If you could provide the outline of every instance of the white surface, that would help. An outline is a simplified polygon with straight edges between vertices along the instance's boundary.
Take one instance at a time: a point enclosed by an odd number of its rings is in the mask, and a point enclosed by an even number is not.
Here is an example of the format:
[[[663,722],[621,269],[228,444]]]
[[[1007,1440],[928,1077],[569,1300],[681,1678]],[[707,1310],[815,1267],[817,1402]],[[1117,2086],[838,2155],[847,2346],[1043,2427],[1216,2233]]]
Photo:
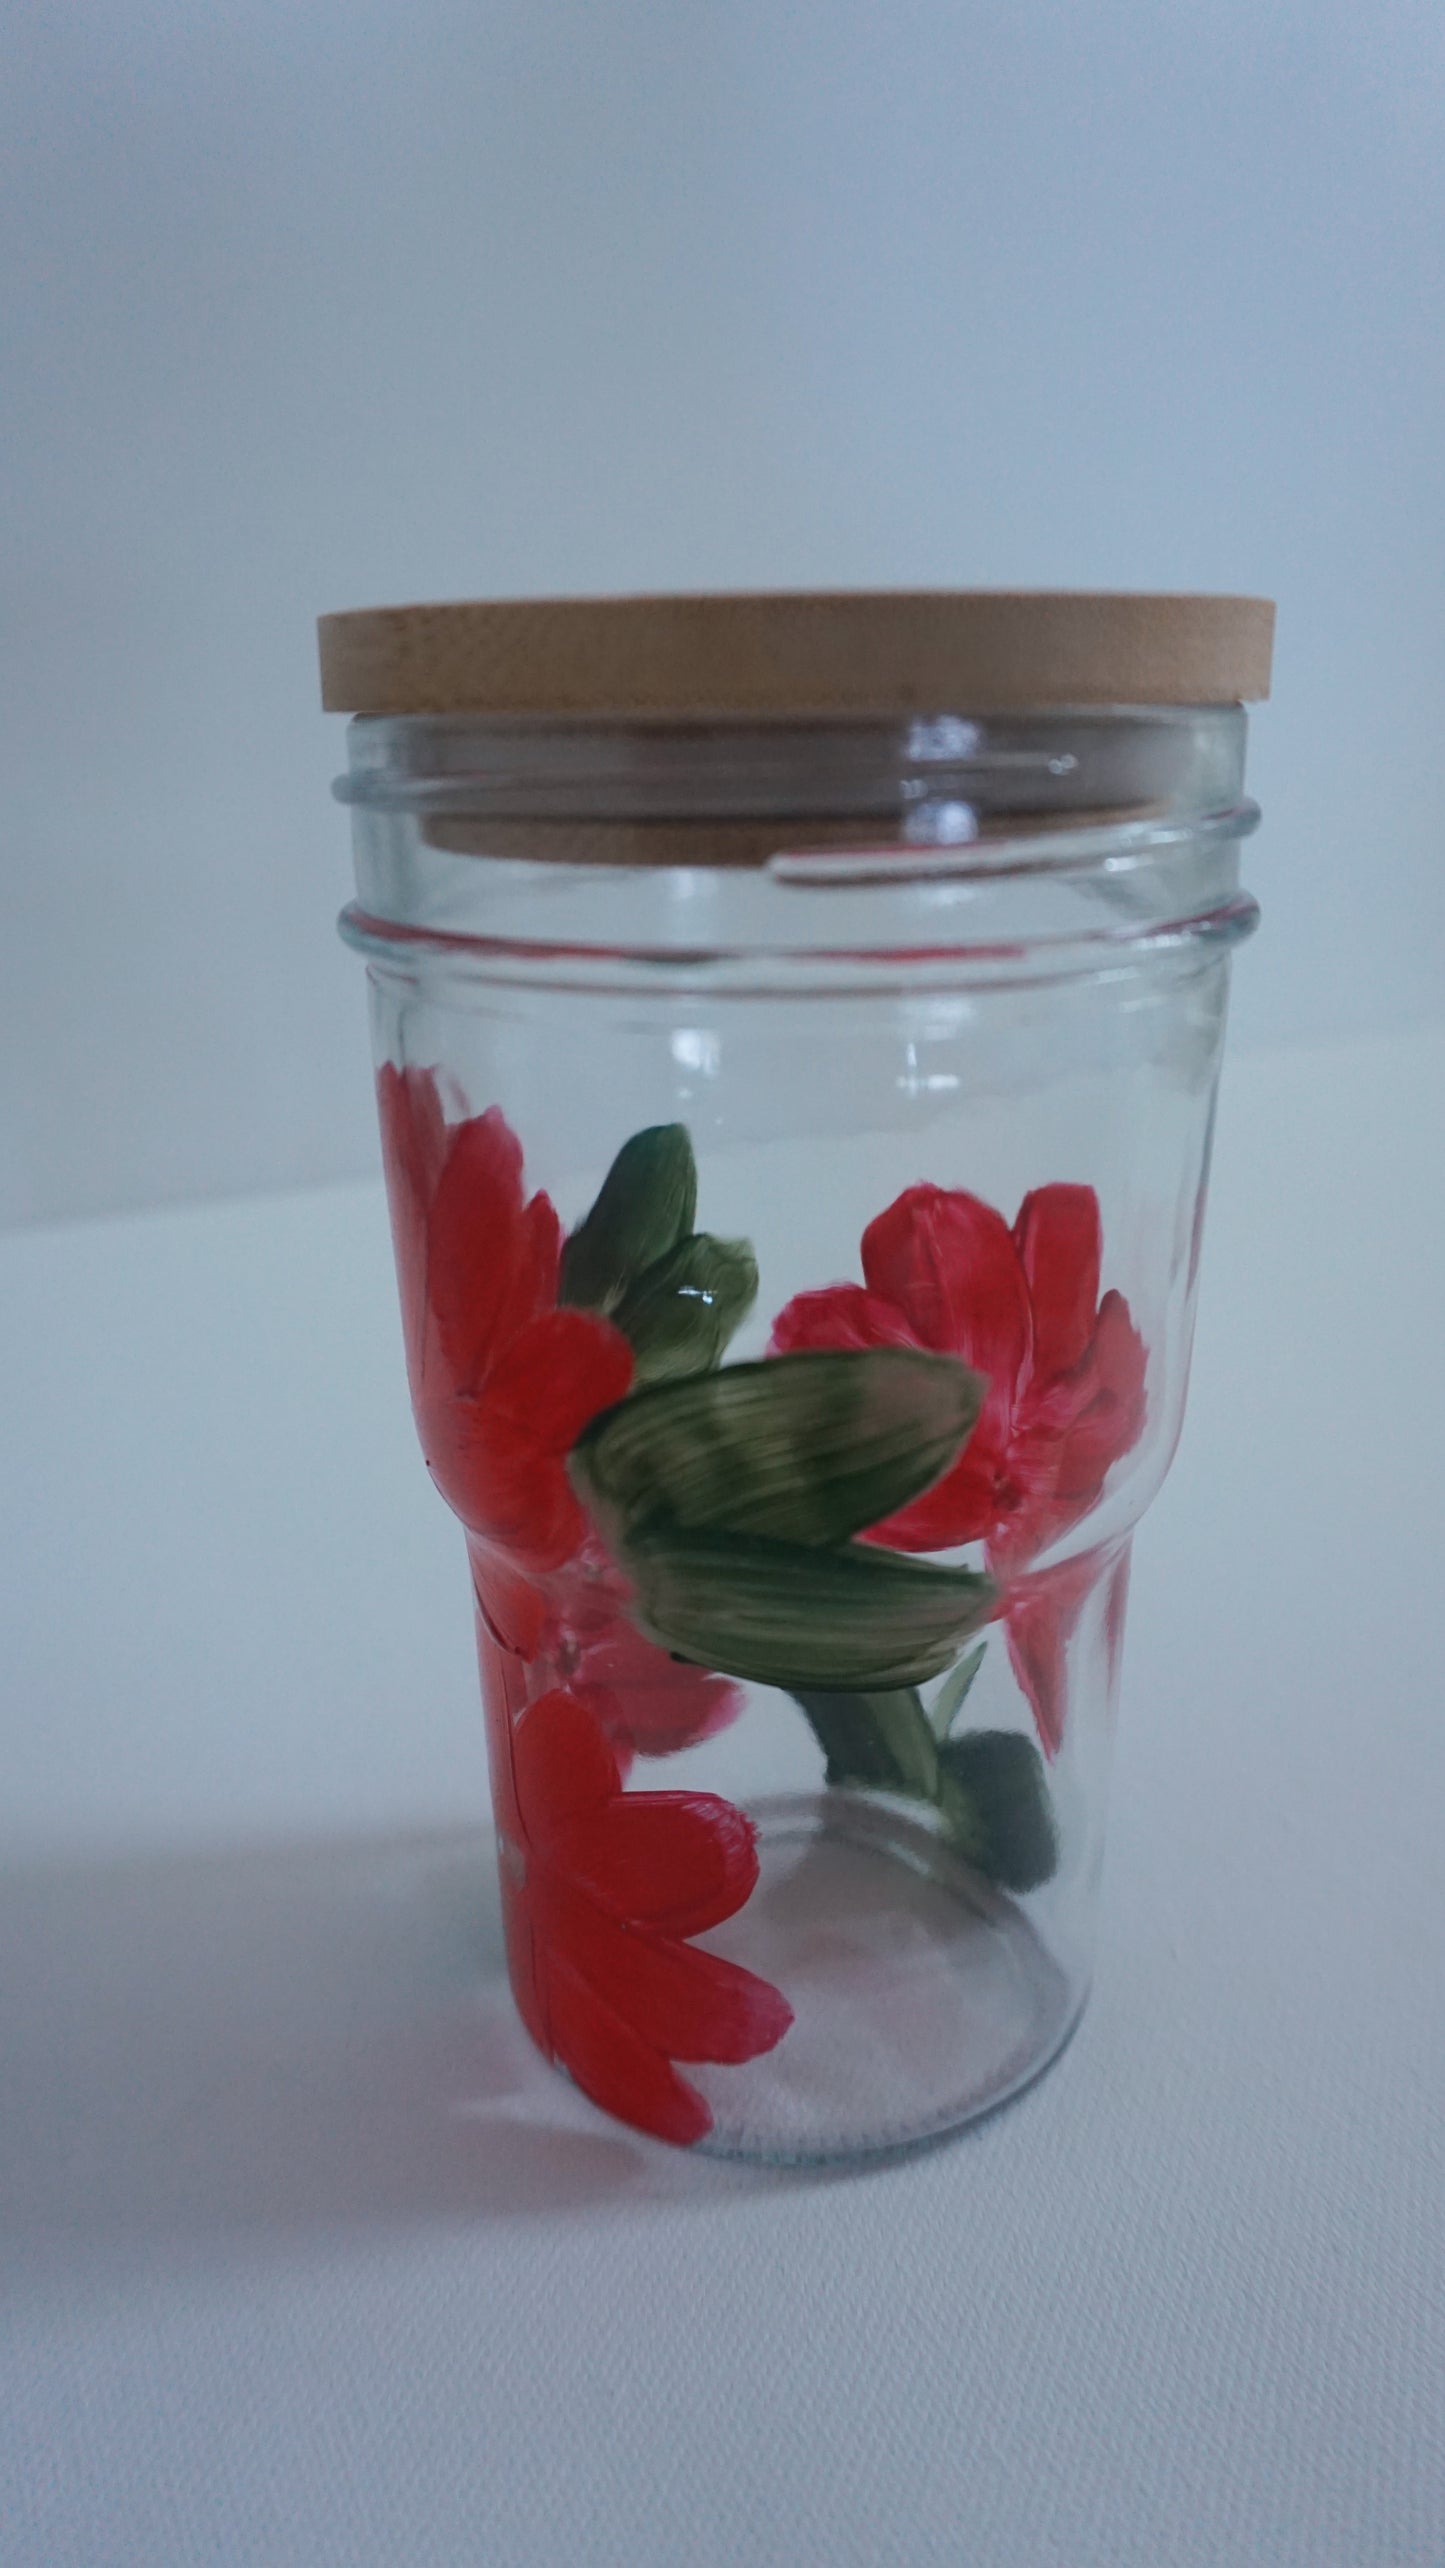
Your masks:
[[[1438,1185],[1445,1031],[1395,1042],[1235,1061],[1222,1125],[1190,1428],[1138,1550],[1099,1987],[1073,2049],[1030,2097],[972,2135],[911,2163],[832,2181],[741,2176],[612,2128],[534,2058],[507,2005],[486,1855],[468,1832],[483,1791],[463,1561],[409,1442],[378,1199],[366,1189],[21,1236],[0,1247],[0,1325],[23,1370],[2,1440],[7,1875],[0,1884],[1,2556],[5,2568],[774,2568],[1436,2568],[1445,2552],[1445,2376],[1439,1563],[1445,1226]]]
[[[1437,743],[1445,674],[1439,574],[1445,525],[1445,21],[1435,0],[889,0],[690,0],[209,0],[3,1],[5,468],[0,500],[7,861],[0,999],[0,1222],[307,1182],[375,1168],[358,976],[331,936],[348,877],[345,823],[325,800],[342,739],[318,714],[311,619],[322,608],[426,595],[652,586],[903,582],[1245,587],[1281,598],[1279,689],[1251,761],[1270,829],[1251,865],[1272,924],[1239,980],[1237,1042],[1396,1026],[1435,1010],[1445,973]]]

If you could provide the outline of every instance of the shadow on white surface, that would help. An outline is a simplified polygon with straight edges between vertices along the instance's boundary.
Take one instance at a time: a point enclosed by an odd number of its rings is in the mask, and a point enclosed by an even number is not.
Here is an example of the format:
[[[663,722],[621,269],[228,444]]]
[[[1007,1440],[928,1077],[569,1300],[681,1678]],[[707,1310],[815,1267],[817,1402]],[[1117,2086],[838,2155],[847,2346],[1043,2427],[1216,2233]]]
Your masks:
[[[0,2251],[11,2272],[51,2258],[315,2231],[563,2214],[621,2198],[708,2198],[745,2179],[607,2124],[533,2049],[508,1996],[490,1841],[458,1833],[18,1870],[0,1886],[0,2055],[5,2065],[0,2134]]]

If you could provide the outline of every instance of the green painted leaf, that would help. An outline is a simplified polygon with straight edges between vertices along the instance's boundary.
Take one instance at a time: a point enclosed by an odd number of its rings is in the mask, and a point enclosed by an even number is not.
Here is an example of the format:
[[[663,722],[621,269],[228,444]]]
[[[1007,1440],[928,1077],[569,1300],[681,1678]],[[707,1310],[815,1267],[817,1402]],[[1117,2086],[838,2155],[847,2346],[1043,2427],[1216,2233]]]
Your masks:
[[[1032,1742],[1016,1733],[977,1732],[940,1745],[916,1689],[904,1688],[853,1692],[798,1691],[796,1696],[825,1752],[828,1785],[887,1792],[936,1806],[949,1839],[978,1869],[1005,1889],[1023,1893],[1042,1885],[1057,1868],[1058,1848],[1043,1762]]]
[[[984,1382],[956,1359],[898,1347],[857,1351],[799,1353],[643,1390],[594,1419],[574,1449],[570,1462],[575,1484],[610,1539],[625,1548],[636,1535],[666,1526],[742,1532],[805,1545],[835,1545],[885,1517],[935,1482],[954,1460],[978,1417]]]
[[[590,1212],[563,1245],[558,1296],[562,1302],[611,1312],[634,1278],[677,1246],[693,1229],[698,1181],[691,1141],[685,1125],[675,1124],[647,1128],[633,1135],[617,1154]]]
[[[935,1738],[941,1742],[946,1739],[979,1672],[986,1654],[987,1642],[980,1642],[962,1658],[946,1679],[928,1715]]]
[[[939,1783],[937,1747],[915,1688],[860,1693],[806,1691],[796,1696],[827,1758],[826,1782],[831,1786],[886,1791],[931,1802],[936,1800]]]
[[[966,1569],[940,1567],[862,1545],[826,1550],[725,1532],[651,1531],[625,1546],[620,1557],[634,1588],[634,1617],[664,1648],[712,1670],[773,1685],[794,1693],[879,1692],[919,1684],[941,1672],[993,1605],[995,1592],[988,1579]]]
[[[950,1838],[969,1859],[1003,1888],[1024,1893],[1045,1883],[1057,1869],[1058,1845],[1043,1762],[1034,1743],[1016,1732],[968,1732],[938,1749],[940,1772],[939,1806]]]
[[[633,1281],[613,1308],[612,1318],[634,1346],[639,1382],[663,1381],[711,1370],[752,1305],[758,1290],[758,1267],[749,1244],[698,1233],[680,1242]]]

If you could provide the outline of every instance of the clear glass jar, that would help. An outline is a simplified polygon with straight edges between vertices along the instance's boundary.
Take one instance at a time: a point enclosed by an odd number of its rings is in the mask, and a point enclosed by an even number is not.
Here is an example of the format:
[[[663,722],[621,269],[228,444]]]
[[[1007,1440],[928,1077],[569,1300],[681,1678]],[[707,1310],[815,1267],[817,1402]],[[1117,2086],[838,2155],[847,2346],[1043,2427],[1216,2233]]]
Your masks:
[[[1089,1984],[1132,1531],[1167,1470],[1181,1425],[1231,951],[1257,917],[1239,882],[1245,718],[1239,702],[986,708],[962,693],[939,712],[383,711],[352,721],[348,777],[358,888],[342,929],[366,960],[411,1390],[430,1472],[467,1530],[513,1991],[533,2038],[601,2107],[662,2138],[756,2160],[815,2162],[908,2146],[969,2121],[1027,2085],[1070,2035]]]

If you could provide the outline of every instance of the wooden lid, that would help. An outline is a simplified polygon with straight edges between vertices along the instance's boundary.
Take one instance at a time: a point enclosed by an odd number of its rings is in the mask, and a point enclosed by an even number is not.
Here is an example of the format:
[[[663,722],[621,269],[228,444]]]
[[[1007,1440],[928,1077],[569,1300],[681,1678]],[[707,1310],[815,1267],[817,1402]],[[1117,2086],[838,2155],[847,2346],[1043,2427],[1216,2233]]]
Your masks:
[[[1269,690],[1274,608],[1268,600],[1234,596],[1098,592],[860,591],[476,601],[370,609],[323,616],[318,628],[325,709],[374,716],[464,713],[565,718],[861,717],[1099,705],[1213,704],[1265,697]]]

